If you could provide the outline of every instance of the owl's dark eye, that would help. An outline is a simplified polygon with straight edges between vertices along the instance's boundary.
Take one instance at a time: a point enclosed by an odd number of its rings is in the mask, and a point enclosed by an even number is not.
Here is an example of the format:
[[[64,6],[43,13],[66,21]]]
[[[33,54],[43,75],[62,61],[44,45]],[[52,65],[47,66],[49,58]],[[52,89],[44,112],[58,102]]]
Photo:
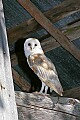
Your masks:
[[[28,43],[28,46],[31,46],[31,43]]]
[[[37,46],[37,44],[34,45]]]

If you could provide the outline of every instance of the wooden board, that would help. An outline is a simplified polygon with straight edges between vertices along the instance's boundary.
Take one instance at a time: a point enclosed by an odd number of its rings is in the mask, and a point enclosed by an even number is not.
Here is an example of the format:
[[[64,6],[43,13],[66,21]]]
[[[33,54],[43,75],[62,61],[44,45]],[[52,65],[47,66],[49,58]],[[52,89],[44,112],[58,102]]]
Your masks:
[[[8,46],[7,37],[5,23],[4,15],[3,11],[3,7],[2,0],[0,0],[0,120],[18,120],[17,109],[16,107],[15,96],[13,84],[13,82],[11,68],[10,58],[9,54],[9,50]]]
[[[12,68],[13,77],[14,81],[15,84],[19,86],[19,87],[22,91],[29,92],[31,87],[32,86],[28,83],[30,82],[26,82],[28,81],[26,80],[22,77],[21,78],[21,74],[20,76],[19,73],[15,70]]]
[[[76,99],[71,98],[67,98],[61,97],[59,98],[59,102],[57,97],[52,97],[48,95],[44,95],[37,93],[28,93],[16,92],[16,101],[18,109],[19,120],[42,120],[40,119],[45,120],[72,120],[70,119],[75,120],[80,120],[80,101]],[[58,104],[57,102],[58,100]]]
[[[50,14],[50,18],[49,18],[53,23],[58,21],[65,17],[69,16],[70,15],[79,11],[80,11],[80,1],[78,0],[75,1],[71,0],[64,0],[62,3],[57,6],[56,6],[48,11],[47,14],[48,15],[44,14],[46,15],[47,18]]]

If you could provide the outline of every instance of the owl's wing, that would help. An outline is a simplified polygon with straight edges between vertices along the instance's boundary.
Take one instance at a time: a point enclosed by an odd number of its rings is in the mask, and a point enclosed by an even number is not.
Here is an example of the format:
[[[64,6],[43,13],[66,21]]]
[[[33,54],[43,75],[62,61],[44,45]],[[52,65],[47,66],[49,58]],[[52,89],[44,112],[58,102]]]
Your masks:
[[[34,63],[31,67],[30,64],[29,65],[34,72],[36,75],[37,73],[37,75],[42,82],[43,82],[49,87],[57,93],[62,96],[62,94],[63,90],[58,77],[54,64],[44,55],[43,55],[39,57],[38,55],[39,59],[38,57],[35,63],[34,61]],[[31,62],[28,61],[29,64]]]

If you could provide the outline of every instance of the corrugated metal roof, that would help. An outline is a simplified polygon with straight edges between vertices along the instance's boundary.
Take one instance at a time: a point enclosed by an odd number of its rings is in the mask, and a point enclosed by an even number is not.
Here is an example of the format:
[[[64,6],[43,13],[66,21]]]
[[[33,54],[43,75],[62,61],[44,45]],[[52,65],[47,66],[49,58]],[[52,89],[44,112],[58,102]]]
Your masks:
[[[30,18],[31,18],[30,14],[24,9],[23,10],[23,6],[22,8],[16,0],[3,0],[5,15],[7,28],[10,28],[17,25],[22,22],[24,22],[24,21],[29,19]]]

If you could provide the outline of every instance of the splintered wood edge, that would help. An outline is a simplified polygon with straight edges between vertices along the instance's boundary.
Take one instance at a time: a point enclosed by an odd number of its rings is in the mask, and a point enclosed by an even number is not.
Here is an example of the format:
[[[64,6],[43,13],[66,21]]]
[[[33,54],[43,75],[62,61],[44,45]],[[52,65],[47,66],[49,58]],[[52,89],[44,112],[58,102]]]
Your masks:
[[[16,101],[18,109],[21,108],[26,108],[26,110],[29,109],[36,109],[38,110],[43,109],[43,111],[48,110],[55,111],[71,115],[76,117],[80,117],[80,101],[76,99],[71,98],[59,97],[59,101],[58,102],[58,97],[51,97],[53,96],[37,93],[26,93],[17,91],[15,94],[16,96]]]

